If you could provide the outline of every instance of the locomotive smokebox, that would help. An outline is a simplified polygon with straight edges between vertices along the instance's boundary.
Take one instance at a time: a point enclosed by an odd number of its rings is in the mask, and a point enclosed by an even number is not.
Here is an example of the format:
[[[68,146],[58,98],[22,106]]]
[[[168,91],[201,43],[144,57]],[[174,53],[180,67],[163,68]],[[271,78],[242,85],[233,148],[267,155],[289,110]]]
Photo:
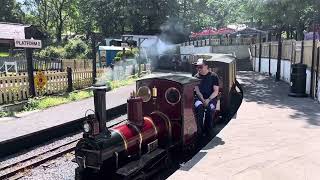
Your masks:
[[[140,127],[144,126],[144,122],[142,108],[142,103],[143,101],[141,97],[137,97],[134,95],[127,100],[127,107],[128,119],[129,123]]]
[[[95,116],[97,121],[99,122],[99,132],[102,133],[109,135],[110,135],[110,131],[107,129],[106,124],[106,120],[107,116],[106,111],[106,93],[107,87],[104,85],[99,84],[95,84],[92,88],[93,89],[94,97]]]

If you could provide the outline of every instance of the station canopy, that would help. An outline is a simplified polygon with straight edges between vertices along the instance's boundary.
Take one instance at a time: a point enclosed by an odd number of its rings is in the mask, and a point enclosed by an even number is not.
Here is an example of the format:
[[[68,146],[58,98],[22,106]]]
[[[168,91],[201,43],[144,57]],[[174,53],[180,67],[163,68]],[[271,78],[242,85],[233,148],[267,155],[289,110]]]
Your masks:
[[[231,34],[235,32],[236,30],[234,29],[225,27],[225,28],[218,29],[212,28],[207,28],[202,30],[198,32],[191,32],[191,36],[189,37],[194,38],[206,36],[210,36],[221,35]]]
[[[260,33],[265,35],[266,34],[268,33],[265,31],[259,30],[254,28],[250,28],[248,27],[242,30],[238,31],[237,31],[231,34],[231,35],[236,36],[255,36],[260,34]]]

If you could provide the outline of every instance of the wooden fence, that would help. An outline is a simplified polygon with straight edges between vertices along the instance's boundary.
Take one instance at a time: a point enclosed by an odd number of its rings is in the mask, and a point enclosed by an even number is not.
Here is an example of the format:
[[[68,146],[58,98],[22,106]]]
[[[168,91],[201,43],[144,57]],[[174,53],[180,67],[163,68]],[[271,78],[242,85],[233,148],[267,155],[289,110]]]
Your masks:
[[[257,59],[259,63],[262,58],[273,59],[278,59],[278,54],[281,53],[281,61],[288,61],[292,64],[302,63],[307,65],[308,69],[310,72],[311,81],[310,86],[310,96],[315,97],[318,90],[318,79],[320,75],[320,62],[319,64],[320,58],[320,43],[317,39],[313,47],[313,40],[305,41],[285,40],[281,42],[281,52],[279,49],[279,42],[268,42],[260,44],[254,44],[250,46],[251,55]],[[261,63],[258,64],[259,68],[259,72],[261,69]],[[269,75],[271,73],[269,67]],[[259,49],[261,45],[261,50]],[[261,51],[261,56],[260,54]]]
[[[281,59],[284,60],[289,61],[293,64],[297,63],[301,63],[301,61],[305,64],[311,69],[312,65],[313,42],[314,41],[304,41],[303,44],[303,53],[302,50],[302,41],[288,40],[286,40],[282,42],[282,44]],[[261,44],[262,49],[261,50],[261,58],[266,58],[277,59],[278,57],[278,47],[279,43],[277,42],[266,42]],[[259,51],[260,44],[254,44],[250,46],[251,54],[254,57],[259,57],[259,55],[260,49]],[[314,58],[315,62],[317,58],[317,50],[319,46],[320,48],[320,42],[316,41],[314,52]],[[302,60],[300,55],[304,55]],[[318,69],[316,68],[318,67],[314,66],[314,70]],[[271,48],[271,50],[268,49]]]
[[[223,46],[240,45],[248,45],[252,44],[255,40],[254,38],[221,38],[219,39],[215,38],[213,39],[208,39],[194,40],[182,43],[180,46],[188,46],[192,45],[196,47],[209,46]]]
[[[67,70],[61,71],[42,71],[47,78],[47,82],[45,86],[42,90],[36,89],[36,96],[48,95],[67,92],[69,87],[73,87],[70,89],[82,89],[91,86],[93,82],[91,69],[78,69],[69,71],[69,75]],[[30,97],[29,90],[28,73],[13,73],[11,74],[0,74],[0,104],[5,104],[19,101],[28,99]],[[132,65],[124,65],[119,69],[114,69],[112,74],[117,74],[122,73],[125,77],[132,75],[136,73],[136,71],[132,71]],[[103,68],[97,68],[97,78],[107,75],[107,69]],[[150,73],[150,64],[141,64],[142,73]],[[71,84],[69,84],[69,77],[72,79]],[[38,72],[34,72],[34,76],[36,76]],[[135,69],[138,69],[137,64]],[[109,72],[113,70],[109,69]],[[115,80],[120,80],[116,78]]]
[[[0,104],[4,104],[19,101],[28,99],[30,97],[29,90],[28,76],[27,73],[17,73],[19,74],[0,75]],[[37,96],[54,94],[67,92],[68,86],[68,75],[67,71],[43,71],[43,72],[47,78],[47,84],[42,90],[36,89],[36,94]],[[72,72],[72,86],[76,89],[82,89],[88,87],[92,85],[92,70],[76,70]],[[106,69],[97,69],[97,77],[101,76]],[[37,72],[34,73],[35,77],[38,72]]]
[[[46,59],[34,58],[33,60],[33,64],[34,70],[39,71],[37,70],[53,71],[57,70],[64,71],[69,67],[70,67],[74,70],[79,69],[91,69],[92,67],[92,60],[90,59]],[[23,57],[0,57],[0,70],[1,72],[5,72],[4,62],[16,62],[17,64],[17,68],[18,72],[27,72],[27,62],[25,58]],[[12,69],[8,72],[14,72],[14,69]]]

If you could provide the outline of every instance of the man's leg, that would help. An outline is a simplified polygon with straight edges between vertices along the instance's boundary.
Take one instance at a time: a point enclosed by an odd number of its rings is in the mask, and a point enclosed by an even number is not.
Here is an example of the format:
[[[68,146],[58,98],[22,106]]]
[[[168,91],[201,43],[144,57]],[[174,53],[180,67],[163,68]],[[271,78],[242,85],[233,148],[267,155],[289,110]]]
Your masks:
[[[212,103],[211,103],[205,108],[206,110],[205,123],[204,128],[207,134],[211,136],[212,135],[213,135],[214,126],[213,117],[215,110],[215,105]]]
[[[195,105],[196,118],[197,124],[197,131],[198,135],[202,135],[203,129],[203,123],[204,113],[204,109],[205,109],[202,102],[198,100],[196,100],[194,105]]]

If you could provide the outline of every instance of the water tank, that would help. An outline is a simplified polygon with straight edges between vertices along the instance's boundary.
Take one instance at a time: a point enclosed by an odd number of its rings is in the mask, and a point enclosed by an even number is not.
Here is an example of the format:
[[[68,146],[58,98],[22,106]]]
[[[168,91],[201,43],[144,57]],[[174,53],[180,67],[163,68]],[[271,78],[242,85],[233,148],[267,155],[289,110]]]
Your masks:
[[[293,64],[291,67],[291,74],[290,91],[289,96],[296,97],[307,97],[306,90],[306,79],[307,75],[306,73],[307,65],[303,64]]]

